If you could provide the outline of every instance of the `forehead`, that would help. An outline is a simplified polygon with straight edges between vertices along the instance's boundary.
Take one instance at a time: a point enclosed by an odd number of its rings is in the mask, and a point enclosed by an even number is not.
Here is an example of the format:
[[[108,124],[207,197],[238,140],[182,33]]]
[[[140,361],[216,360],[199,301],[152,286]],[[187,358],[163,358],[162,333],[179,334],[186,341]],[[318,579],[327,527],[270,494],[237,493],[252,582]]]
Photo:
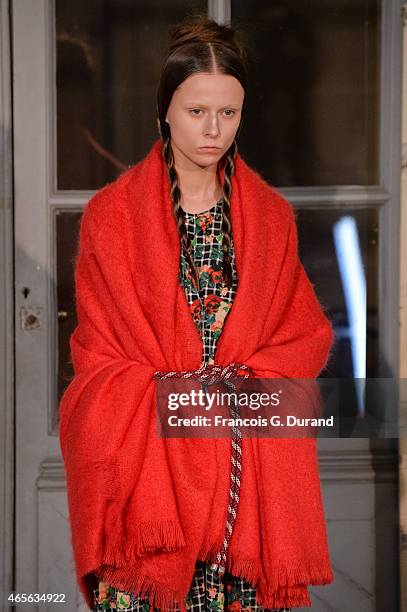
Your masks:
[[[238,79],[231,75],[227,75],[218,73],[196,73],[186,78],[179,86],[174,93],[181,100],[187,100],[192,102],[213,100],[219,102],[224,98],[231,99],[237,102],[242,101],[244,94],[243,88]]]

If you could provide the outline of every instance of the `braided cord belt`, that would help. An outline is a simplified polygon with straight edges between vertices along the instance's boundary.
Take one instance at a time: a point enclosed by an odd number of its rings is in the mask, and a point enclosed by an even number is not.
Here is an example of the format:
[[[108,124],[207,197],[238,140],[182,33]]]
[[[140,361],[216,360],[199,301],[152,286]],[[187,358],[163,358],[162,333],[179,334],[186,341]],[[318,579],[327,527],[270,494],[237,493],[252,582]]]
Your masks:
[[[211,564],[210,569],[224,575],[226,568],[226,555],[237,514],[240,497],[239,493],[240,489],[242,462],[241,464],[242,450],[241,442],[242,434],[240,428],[233,425],[231,441],[232,448],[231,457],[230,488],[225,535],[222,546],[216,555],[216,562]],[[205,364],[196,370],[184,371],[155,372],[153,379],[184,378],[193,378],[198,380],[204,389],[213,384],[219,382],[223,383],[236,392],[236,385],[229,379],[233,377],[247,378],[253,373],[252,369],[247,365],[234,362],[224,367],[217,364]],[[233,402],[233,397],[229,407],[231,417],[236,419],[239,415],[239,409]],[[239,374],[239,370],[244,370],[244,374]]]

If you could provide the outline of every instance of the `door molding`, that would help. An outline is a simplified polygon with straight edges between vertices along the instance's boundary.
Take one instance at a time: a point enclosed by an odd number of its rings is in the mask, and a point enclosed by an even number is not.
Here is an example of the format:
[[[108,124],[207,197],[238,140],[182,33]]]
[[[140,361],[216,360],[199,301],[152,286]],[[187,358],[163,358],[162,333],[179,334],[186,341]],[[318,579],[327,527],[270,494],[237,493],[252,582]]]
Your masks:
[[[12,116],[11,107],[12,101],[10,13],[9,0],[0,0],[0,162],[1,168],[0,177],[0,343],[1,351],[5,358],[0,361],[0,498],[1,502],[0,507],[0,591],[4,599],[1,604],[5,610],[10,608],[6,606],[5,599],[13,588],[13,552],[14,496],[14,377],[13,282],[13,229]]]
[[[399,373],[400,379],[407,379],[407,251],[407,0],[402,4],[403,28],[403,65],[402,88],[402,131],[401,186],[400,259],[400,337],[399,341],[400,353],[400,368]],[[400,438],[399,456],[400,508],[400,562],[401,612],[407,612],[407,484],[407,438]],[[402,384],[400,400],[400,420],[404,425],[407,420],[407,399],[404,386]]]

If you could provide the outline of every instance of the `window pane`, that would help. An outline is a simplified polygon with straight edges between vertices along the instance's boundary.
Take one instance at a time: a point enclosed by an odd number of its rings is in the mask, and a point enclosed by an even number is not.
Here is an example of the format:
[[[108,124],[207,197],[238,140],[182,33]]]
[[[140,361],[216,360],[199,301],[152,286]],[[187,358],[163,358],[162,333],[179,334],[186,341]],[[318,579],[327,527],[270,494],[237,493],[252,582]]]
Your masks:
[[[70,352],[69,339],[77,324],[74,281],[74,259],[77,248],[77,244],[79,237],[80,220],[82,215],[82,211],[68,212],[56,211],[56,247],[57,259],[56,263],[57,271],[57,300],[58,322],[57,343],[58,349],[57,404],[58,406],[64,391],[74,374]],[[54,415],[54,425],[58,416]]]
[[[333,324],[336,337],[334,348],[326,369],[320,376],[361,378],[377,376],[378,369],[378,292],[378,212],[376,208],[347,210],[341,209],[303,209],[296,211],[299,237],[299,249],[300,257],[321,302]]]
[[[247,34],[250,64],[248,106],[238,144],[250,162],[271,182],[280,186],[370,185],[378,183],[380,30],[380,0],[311,0],[305,3],[295,0],[251,1],[235,0],[232,4],[232,24],[242,29]]]
[[[165,2],[154,0],[139,2],[132,0],[56,0],[57,106],[57,189],[95,189],[115,179],[121,172],[144,156],[152,143],[159,135],[156,123],[156,103],[155,96],[161,67],[169,39],[167,27],[190,13],[207,13],[207,3],[201,0],[172,0]]]

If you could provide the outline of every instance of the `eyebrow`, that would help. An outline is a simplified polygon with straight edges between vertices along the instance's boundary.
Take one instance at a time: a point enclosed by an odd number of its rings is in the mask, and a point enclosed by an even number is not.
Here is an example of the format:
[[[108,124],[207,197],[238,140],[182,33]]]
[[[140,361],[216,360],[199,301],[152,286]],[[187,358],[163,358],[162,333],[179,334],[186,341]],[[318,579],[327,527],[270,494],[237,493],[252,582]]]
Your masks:
[[[196,101],[188,101],[184,104],[191,106],[199,106],[206,107],[206,105]],[[242,105],[231,103],[233,104],[227,104],[222,107],[223,108],[240,108],[241,106]]]

